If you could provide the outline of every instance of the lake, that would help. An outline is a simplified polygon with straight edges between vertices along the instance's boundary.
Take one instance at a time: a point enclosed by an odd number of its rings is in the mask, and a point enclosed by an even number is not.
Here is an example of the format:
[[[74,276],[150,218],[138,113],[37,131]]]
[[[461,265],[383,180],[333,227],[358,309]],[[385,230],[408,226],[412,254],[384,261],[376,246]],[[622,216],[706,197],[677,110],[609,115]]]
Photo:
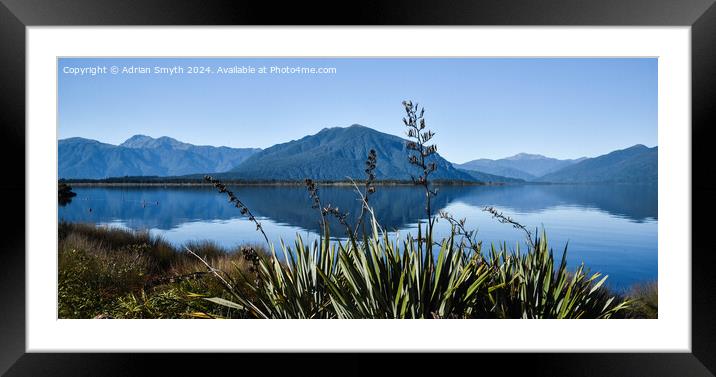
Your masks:
[[[658,198],[656,186],[606,185],[515,185],[511,186],[439,186],[433,205],[435,211],[447,211],[457,218],[466,218],[468,228],[477,229],[484,246],[505,242],[511,247],[525,242],[524,234],[510,225],[500,223],[482,208],[489,205],[531,229],[544,228],[558,263],[564,248],[568,242],[568,265],[573,268],[582,261],[594,272],[609,274],[608,285],[616,289],[625,289],[635,283],[657,279],[657,258]],[[68,204],[59,207],[58,218],[65,221],[94,223],[133,229],[144,229],[177,245],[194,240],[211,240],[223,246],[230,247],[244,243],[264,243],[263,239],[252,223],[240,215],[239,210],[228,203],[226,196],[207,186],[77,187],[72,190],[78,194]],[[270,239],[277,244],[282,239],[290,244],[298,233],[305,239],[316,239],[319,229],[318,210],[313,208],[305,188],[301,186],[243,186],[231,188],[260,221]],[[369,199],[381,224],[388,229],[403,234],[416,233],[418,218],[424,218],[424,194],[419,188],[410,186],[377,186],[377,192]],[[360,203],[351,187],[319,186],[319,194],[324,205],[330,204],[349,214],[349,223],[360,211]],[[436,235],[441,237],[449,233],[449,225],[443,220],[436,225]],[[332,222],[333,235],[341,237],[339,224]]]

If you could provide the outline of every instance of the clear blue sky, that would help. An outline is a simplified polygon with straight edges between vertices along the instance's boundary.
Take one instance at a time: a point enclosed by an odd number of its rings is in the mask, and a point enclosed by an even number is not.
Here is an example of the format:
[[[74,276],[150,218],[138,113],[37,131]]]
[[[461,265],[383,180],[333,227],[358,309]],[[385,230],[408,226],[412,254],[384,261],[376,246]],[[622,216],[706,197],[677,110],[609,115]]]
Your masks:
[[[191,144],[239,147],[266,147],[316,133],[325,127],[346,126],[357,123],[391,134],[404,136],[402,100],[409,99],[424,105],[427,125],[435,131],[439,153],[452,162],[461,163],[478,158],[502,158],[522,152],[542,154],[558,158],[592,157],[636,144],[655,146],[657,142],[657,59],[470,58],[458,59],[407,58],[285,59],[234,58],[228,59],[91,59],[61,58],[58,64],[58,118],[59,138],[82,137],[117,145],[135,134],[172,137]],[[335,74],[210,74],[206,75],[110,74],[110,66],[133,66],[209,66],[214,73],[218,66],[267,66],[335,67]],[[107,66],[108,74],[78,75],[69,73],[65,67],[86,67]]]

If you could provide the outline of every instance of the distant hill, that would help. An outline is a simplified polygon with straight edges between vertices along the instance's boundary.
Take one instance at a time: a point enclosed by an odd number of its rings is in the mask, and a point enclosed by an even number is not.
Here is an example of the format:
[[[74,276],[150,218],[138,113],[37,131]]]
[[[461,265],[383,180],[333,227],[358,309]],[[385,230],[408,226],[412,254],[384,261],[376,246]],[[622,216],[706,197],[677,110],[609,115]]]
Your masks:
[[[417,176],[419,172],[417,168],[409,163],[405,140],[399,137],[381,132],[359,125],[347,127],[325,128],[316,134],[282,144],[278,144],[253,155],[232,171],[223,175],[230,178],[253,179],[297,180],[308,178],[319,180],[344,180],[348,177],[355,179],[365,179],[365,161],[370,149],[375,149],[377,154],[376,180],[410,180],[411,175]],[[437,163],[437,170],[431,174],[431,179],[443,180],[476,181],[475,176],[454,167],[438,154],[431,156],[431,161]],[[508,180],[506,178],[490,176],[490,179]]]
[[[622,150],[618,150],[598,157],[586,159],[577,163],[541,177],[537,180],[542,182],[565,183],[656,183],[658,178],[658,152],[657,147],[650,148],[639,144]]]
[[[58,141],[58,170],[59,178],[72,179],[99,179],[111,177],[134,176],[173,176],[202,173],[224,172],[236,166],[261,149],[199,146],[181,142],[168,137],[153,138],[143,135],[135,135],[118,146],[104,143],[94,140],[75,137]]]
[[[584,158],[576,159],[567,159],[563,160],[547,157],[537,154],[520,153],[513,156],[497,160],[485,159],[481,159],[473,160],[463,164],[455,164],[455,167],[467,170],[472,170],[492,174],[521,179],[528,181],[535,180],[539,177],[556,171],[584,160]]]
[[[468,171],[481,172],[528,181],[538,178],[533,175],[518,169],[502,166],[494,160],[486,159],[478,159],[462,164],[453,164],[454,167]]]
[[[480,182],[493,183],[525,183],[525,179],[514,178],[502,176],[500,175],[490,174],[474,170],[458,169],[459,170],[466,173],[471,176],[475,180]]]

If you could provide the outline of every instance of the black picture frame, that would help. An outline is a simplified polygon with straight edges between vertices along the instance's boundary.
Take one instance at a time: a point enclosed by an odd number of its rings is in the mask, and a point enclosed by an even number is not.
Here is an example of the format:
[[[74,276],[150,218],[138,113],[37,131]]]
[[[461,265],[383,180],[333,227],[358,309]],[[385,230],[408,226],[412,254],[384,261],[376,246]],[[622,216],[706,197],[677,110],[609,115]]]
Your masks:
[[[40,375],[139,375],[151,372],[148,366],[159,366],[163,375],[205,374],[228,367],[244,373],[253,367],[275,374],[283,368],[315,374],[363,374],[379,372],[442,371],[459,357],[469,367],[502,366],[507,374],[616,376],[621,375],[666,376],[707,376],[716,374],[716,322],[712,313],[716,303],[716,276],[713,272],[716,258],[710,238],[708,215],[716,210],[716,185],[708,178],[713,172],[710,162],[712,133],[709,122],[716,111],[716,7],[713,0],[609,0],[475,1],[463,0],[435,3],[402,0],[383,3],[294,2],[280,5],[275,2],[168,0],[123,1],[117,0],[0,0],[0,127],[2,134],[0,151],[6,176],[0,183],[6,217],[0,262],[0,371],[9,376]],[[691,353],[548,353],[444,355],[427,364],[421,355],[403,355],[400,362],[395,362],[395,355],[295,354],[274,355],[256,354],[90,354],[49,354],[25,353],[25,203],[31,199],[25,193],[25,140],[25,56],[26,26],[71,25],[554,25],[691,26],[692,99],[692,245],[692,308]],[[324,366],[327,361],[341,367],[341,371]],[[673,252],[687,253],[689,244]]]

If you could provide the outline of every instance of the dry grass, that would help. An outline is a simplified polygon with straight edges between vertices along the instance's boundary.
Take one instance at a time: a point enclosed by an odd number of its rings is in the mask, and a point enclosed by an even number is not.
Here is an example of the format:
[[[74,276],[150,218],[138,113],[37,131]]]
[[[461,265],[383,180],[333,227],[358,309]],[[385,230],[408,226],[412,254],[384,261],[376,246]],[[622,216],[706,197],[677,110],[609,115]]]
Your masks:
[[[627,294],[627,298],[634,300],[632,307],[629,313],[629,318],[643,318],[654,319],[658,318],[658,285],[656,281],[638,284],[631,287]]]
[[[93,318],[97,316],[144,318],[148,316],[155,318],[172,318],[194,316],[201,310],[211,311],[211,305],[201,304],[198,308],[191,305],[191,300],[186,300],[188,293],[221,294],[221,288],[215,280],[208,277],[206,267],[196,258],[187,253],[183,247],[176,247],[160,238],[151,236],[148,232],[126,230],[89,224],[80,224],[61,222],[59,226],[58,267],[59,318]],[[238,278],[239,273],[250,274],[248,263],[242,258],[239,248],[226,249],[212,242],[191,242],[185,246],[209,261],[211,265],[224,271],[231,271],[232,278]]]

